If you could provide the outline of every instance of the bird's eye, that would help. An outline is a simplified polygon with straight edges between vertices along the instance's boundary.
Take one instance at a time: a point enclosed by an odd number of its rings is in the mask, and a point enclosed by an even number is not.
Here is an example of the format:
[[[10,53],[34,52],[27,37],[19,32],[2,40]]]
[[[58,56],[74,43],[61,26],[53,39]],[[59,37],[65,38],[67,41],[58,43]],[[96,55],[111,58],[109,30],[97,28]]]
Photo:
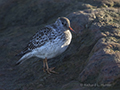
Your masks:
[[[62,23],[65,27],[67,24],[62,22]]]

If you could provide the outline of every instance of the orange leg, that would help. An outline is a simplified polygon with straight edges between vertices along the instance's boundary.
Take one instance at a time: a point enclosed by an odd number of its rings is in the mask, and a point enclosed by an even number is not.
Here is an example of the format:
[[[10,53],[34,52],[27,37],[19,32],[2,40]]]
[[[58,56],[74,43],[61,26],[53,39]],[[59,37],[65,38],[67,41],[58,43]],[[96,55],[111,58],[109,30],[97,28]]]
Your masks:
[[[49,67],[47,62],[47,58],[46,57],[43,61],[43,68],[44,70],[42,71],[45,71],[45,65],[46,67],[47,74],[48,72],[49,74],[52,73],[58,73],[54,71],[53,72],[54,67],[50,68]]]
[[[45,63],[46,65],[45,60],[44,58],[43,63],[43,72],[46,72],[45,67]]]

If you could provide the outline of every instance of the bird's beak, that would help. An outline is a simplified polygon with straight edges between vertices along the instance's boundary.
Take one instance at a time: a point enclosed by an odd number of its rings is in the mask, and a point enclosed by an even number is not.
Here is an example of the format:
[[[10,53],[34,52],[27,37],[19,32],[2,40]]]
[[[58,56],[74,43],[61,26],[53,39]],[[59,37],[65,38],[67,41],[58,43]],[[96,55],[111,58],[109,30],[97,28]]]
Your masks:
[[[70,26],[69,28],[70,30],[76,33]]]

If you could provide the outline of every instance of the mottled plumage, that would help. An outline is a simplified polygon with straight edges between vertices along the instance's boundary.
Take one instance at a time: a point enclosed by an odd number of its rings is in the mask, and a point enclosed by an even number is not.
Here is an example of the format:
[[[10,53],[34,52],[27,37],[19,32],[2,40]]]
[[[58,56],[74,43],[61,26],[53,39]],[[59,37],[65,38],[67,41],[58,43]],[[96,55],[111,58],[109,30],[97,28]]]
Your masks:
[[[64,17],[59,17],[61,18],[58,18],[54,24],[48,25],[38,31],[31,39],[26,47],[20,54],[20,55],[24,55],[21,58],[17,63],[18,64],[34,56],[37,57],[44,59],[46,60],[42,61],[45,63],[44,67],[45,69],[45,64],[47,68],[47,72],[52,72],[52,70],[50,70],[47,64],[47,59],[53,58],[54,57],[60,54],[66,50],[71,41],[72,37],[71,32],[68,30],[74,30],[70,27],[70,23],[68,19]]]

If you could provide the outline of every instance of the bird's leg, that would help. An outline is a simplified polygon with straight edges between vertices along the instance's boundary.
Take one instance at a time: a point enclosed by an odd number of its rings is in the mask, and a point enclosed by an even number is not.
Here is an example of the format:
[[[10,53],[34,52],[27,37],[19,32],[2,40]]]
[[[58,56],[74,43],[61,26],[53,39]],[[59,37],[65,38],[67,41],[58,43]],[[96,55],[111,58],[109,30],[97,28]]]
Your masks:
[[[47,58],[43,59],[45,60],[46,70],[50,75],[49,67],[47,62]]]
[[[46,65],[45,60],[44,58],[43,63],[43,72],[46,72],[45,67],[45,63]]]
[[[54,67],[50,68],[49,67],[47,62],[47,58],[45,58],[46,70],[49,74],[52,73],[58,73],[54,71],[53,72]]]

